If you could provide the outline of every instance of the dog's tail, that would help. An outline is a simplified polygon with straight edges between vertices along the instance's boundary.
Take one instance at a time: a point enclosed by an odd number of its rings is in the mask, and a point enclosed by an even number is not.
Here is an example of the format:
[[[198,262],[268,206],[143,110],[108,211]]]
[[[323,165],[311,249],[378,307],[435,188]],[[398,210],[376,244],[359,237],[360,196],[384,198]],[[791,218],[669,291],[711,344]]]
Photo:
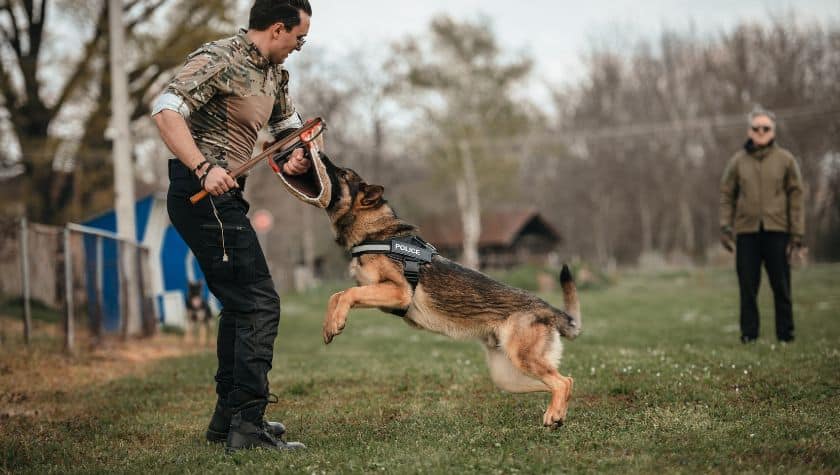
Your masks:
[[[577,293],[576,286],[572,274],[567,265],[564,264],[559,277],[564,299],[564,312],[566,318],[559,320],[558,329],[561,335],[572,340],[580,334],[582,327],[580,304]]]

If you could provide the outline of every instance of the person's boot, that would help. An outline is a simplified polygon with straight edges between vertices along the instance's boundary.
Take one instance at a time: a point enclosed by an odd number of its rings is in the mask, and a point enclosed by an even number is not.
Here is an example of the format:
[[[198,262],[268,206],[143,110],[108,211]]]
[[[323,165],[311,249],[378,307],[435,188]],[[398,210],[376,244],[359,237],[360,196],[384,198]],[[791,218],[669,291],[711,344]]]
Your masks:
[[[222,443],[226,441],[230,427],[233,410],[227,406],[225,401],[220,398],[216,402],[215,410],[212,416],[206,432],[206,438],[209,442],[216,443]],[[286,430],[285,426],[279,422],[272,422],[266,421],[267,426],[266,430],[276,438],[280,439]]]
[[[234,409],[226,444],[226,451],[233,452],[242,449],[262,448],[280,451],[304,449],[305,445],[299,442],[286,442],[277,438],[267,430],[268,426],[263,418],[267,400],[256,400],[244,404]]]

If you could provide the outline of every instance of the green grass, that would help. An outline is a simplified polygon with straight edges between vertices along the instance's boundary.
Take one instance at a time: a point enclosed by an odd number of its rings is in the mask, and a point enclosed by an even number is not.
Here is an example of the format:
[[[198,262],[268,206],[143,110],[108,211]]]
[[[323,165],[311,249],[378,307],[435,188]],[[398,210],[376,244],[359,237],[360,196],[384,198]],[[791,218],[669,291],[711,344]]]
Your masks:
[[[61,321],[62,315],[60,311],[50,308],[43,303],[37,300],[31,300],[30,303],[31,316],[33,320],[48,323],[57,323]],[[24,305],[23,299],[19,297],[13,298],[7,297],[0,295],[0,315],[5,315],[14,316],[23,319]]]
[[[213,353],[162,361],[143,377],[130,377],[60,395],[39,395],[45,404],[78,406],[79,416],[53,419],[35,415],[0,419],[0,469],[24,473],[119,472],[194,473],[345,473],[368,472],[405,473],[594,473],[717,472],[785,473],[840,472],[840,265],[820,265],[793,272],[797,341],[790,345],[778,345],[773,337],[772,299],[765,283],[761,293],[762,336],[756,344],[745,346],[738,343],[737,292],[734,270],[709,269],[667,274],[631,274],[618,276],[611,288],[581,292],[584,332],[578,340],[566,343],[561,372],[576,378],[567,424],[554,432],[540,426],[548,394],[506,394],[495,389],[489,379],[480,346],[410,329],[395,317],[372,311],[353,311],[345,331],[329,347],[320,342],[322,314],[328,294],[326,290],[285,298],[271,381],[280,403],[269,407],[269,417],[287,423],[290,439],[306,442],[308,451],[280,454],[255,451],[227,456],[220,447],[204,444],[202,435],[214,402],[212,379],[215,364]],[[560,295],[546,295],[547,300],[560,305]]]

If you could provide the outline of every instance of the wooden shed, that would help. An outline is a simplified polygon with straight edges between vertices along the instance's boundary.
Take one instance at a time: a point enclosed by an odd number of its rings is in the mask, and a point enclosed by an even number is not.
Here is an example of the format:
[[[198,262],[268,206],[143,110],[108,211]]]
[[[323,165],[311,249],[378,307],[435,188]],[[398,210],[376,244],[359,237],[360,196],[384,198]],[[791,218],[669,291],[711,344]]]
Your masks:
[[[483,269],[505,269],[522,264],[545,264],[550,255],[563,242],[560,233],[534,208],[523,209],[489,210],[482,213],[479,246],[480,264]],[[420,235],[426,240],[434,245],[443,256],[456,260],[462,255],[463,233],[459,215],[448,215],[427,219],[420,224]]]

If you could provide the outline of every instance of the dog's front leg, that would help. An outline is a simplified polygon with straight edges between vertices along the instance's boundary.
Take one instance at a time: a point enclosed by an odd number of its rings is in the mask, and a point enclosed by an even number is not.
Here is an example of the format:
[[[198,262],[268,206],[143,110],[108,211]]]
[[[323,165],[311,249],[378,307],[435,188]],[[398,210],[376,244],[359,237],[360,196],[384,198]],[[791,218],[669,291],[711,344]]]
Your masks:
[[[409,288],[400,286],[391,282],[349,288],[342,292],[334,294],[330,299],[328,309],[323,328],[324,343],[329,344],[344,328],[349,310],[354,307],[375,307],[406,308],[411,302],[411,292]]]

